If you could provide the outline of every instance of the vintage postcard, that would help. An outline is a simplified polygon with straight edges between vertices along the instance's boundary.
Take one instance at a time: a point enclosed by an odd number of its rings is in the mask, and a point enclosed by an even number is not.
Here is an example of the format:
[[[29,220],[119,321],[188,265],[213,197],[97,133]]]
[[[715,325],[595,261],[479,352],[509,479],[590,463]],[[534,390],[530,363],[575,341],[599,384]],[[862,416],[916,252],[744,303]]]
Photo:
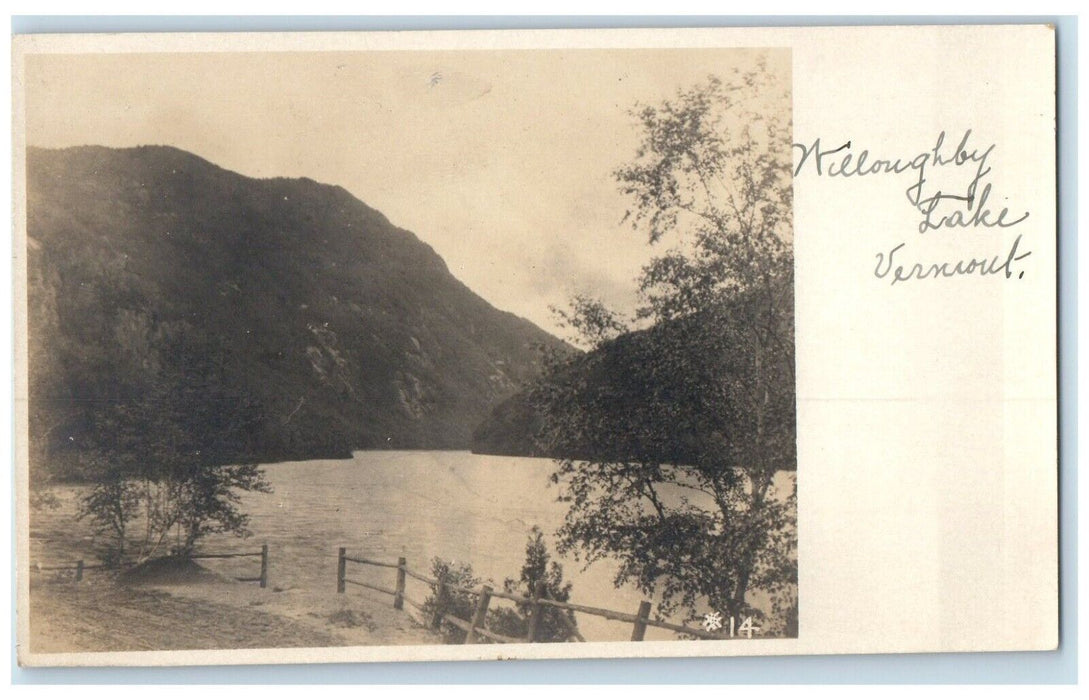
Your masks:
[[[256,34],[30,35],[14,37],[18,661],[25,665],[162,665],[463,659],[872,653],[1054,649],[1058,642],[1056,313],[1055,42],[1051,26],[965,26]]]

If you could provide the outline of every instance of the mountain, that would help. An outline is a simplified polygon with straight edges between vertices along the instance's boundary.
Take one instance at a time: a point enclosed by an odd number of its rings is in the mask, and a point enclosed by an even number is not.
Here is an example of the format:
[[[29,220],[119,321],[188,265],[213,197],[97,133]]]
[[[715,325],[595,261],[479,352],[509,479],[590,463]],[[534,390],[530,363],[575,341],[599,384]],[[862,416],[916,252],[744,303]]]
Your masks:
[[[27,157],[28,302],[32,448],[64,451],[95,425],[96,407],[115,400],[130,376],[194,372],[168,341],[176,336],[198,346],[229,393],[210,392],[208,396],[240,395],[260,406],[264,425],[246,457],[262,462],[344,456],[360,448],[468,448],[473,427],[538,371],[536,346],[566,347],[530,322],[495,308],[457,280],[429,246],[341,188],[303,179],[251,179],[174,148],[153,146],[119,149],[89,146],[54,150],[30,148]],[[205,422],[189,428],[212,433],[216,427]]]

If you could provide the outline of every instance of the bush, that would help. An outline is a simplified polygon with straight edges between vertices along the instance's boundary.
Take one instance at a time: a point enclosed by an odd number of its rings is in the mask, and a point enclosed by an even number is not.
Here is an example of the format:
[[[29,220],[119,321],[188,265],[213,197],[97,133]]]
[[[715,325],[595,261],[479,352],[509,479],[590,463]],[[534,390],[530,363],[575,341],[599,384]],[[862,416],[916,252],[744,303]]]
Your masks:
[[[466,632],[445,620],[447,615],[451,615],[467,621],[472,619],[475,610],[477,597],[463,592],[453,590],[447,586],[441,595],[437,585],[432,584],[431,593],[424,601],[421,609],[426,623],[432,620],[437,612],[443,617],[439,628],[445,643],[455,644],[465,642]],[[467,563],[458,565],[453,562],[448,562],[436,557],[432,561],[431,574],[436,580],[474,590],[481,588],[481,580],[473,575],[472,566]]]
[[[540,528],[533,526],[526,547],[526,559],[518,579],[507,578],[502,589],[507,593],[530,597],[540,581],[544,585],[543,598],[567,603],[573,584],[563,581],[562,565],[551,561]],[[431,592],[421,608],[425,621],[430,621],[438,611],[444,618],[439,627],[445,643],[459,644],[465,642],[466,632],[446,620],[446,616],[453,616],[467,622],[472,621],[478,602],[478,596],[446,587],[441,597],[437,585],[431,585]],[[531,608],[527,602],[511,608],[492,607],[486,619],[486,628],[505,636],[523,639],[528,635]],[[536,642],[564,642],[578,635],[574,613],[542,605]],[[474,591],[482,590],[482,581],[474,575],[470,564],[459,565],[436,558],[432,562],[432,575],[435,579]],[[486,638],[478,638],[477,642],[486,642]]]

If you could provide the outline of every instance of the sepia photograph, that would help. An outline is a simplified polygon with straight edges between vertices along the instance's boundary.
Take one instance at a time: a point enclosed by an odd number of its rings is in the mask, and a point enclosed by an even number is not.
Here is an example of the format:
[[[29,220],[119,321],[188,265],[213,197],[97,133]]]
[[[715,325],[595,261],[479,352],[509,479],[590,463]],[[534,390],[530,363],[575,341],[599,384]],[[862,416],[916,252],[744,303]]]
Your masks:
[[[790,48],[586,48],[442,50],[30,51],[21,57],[22,123],[16,127],[25,191],[26,486],[25,649],[36,658],[93,652],[394,647],[387,659],[410,659],[412,648],[478,645],[480,658],[517,655],[524,646],[625,642],[631,656],[646,642],[728,642],[721,654],[766,640],[796,639],[807,590],[799,585],[798,452],[796,405],[792,56]]]

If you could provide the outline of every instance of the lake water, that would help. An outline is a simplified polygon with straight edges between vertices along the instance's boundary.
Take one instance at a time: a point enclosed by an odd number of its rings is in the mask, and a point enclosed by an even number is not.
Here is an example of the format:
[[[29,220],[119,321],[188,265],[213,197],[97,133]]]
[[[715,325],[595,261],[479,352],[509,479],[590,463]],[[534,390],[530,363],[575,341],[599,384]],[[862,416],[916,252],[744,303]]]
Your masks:
[[[391,562],[404,555],[410,568],[429,574],[432,557],[471,563],[475,575],[500,587],[506,577],[518,578],[528,534],[534,524],[542,528],[554,559],[563,564],[565,577],[573,583],[572,602],[634,613],[644,596],[632,589],[614,589],[615,564],[601,560],[583,571],[582,564],[556,556],[553,534],[563,521],[567,505],[556,502],[558,490],[547,481],[553,469],[552,460],[474,455],[467,452],[418,451],[372,451],[356,453],[351,460],[328,460],[266,465],[266,475],[275,490],[271,494],[245,494],[242,508],[251,515],[252,541],[270,544],[270,586],[335,591],[337,548],[343,546],[352,554]],[[590,641],[625,640],[631,636],[631,625],[579,614],[578,622],[583,635]],[[395,571],[349,563],[349,577],[376,582],[392,588]],[[231,538],[216,538],[205,545],[208,552],[252,548]],[[409,579],[408,595],[421,602],[427,594],[427,587]],[[672,632],[650,628],[647,639],[673,639]],[[359,591],[349,586],[348,596]]]

